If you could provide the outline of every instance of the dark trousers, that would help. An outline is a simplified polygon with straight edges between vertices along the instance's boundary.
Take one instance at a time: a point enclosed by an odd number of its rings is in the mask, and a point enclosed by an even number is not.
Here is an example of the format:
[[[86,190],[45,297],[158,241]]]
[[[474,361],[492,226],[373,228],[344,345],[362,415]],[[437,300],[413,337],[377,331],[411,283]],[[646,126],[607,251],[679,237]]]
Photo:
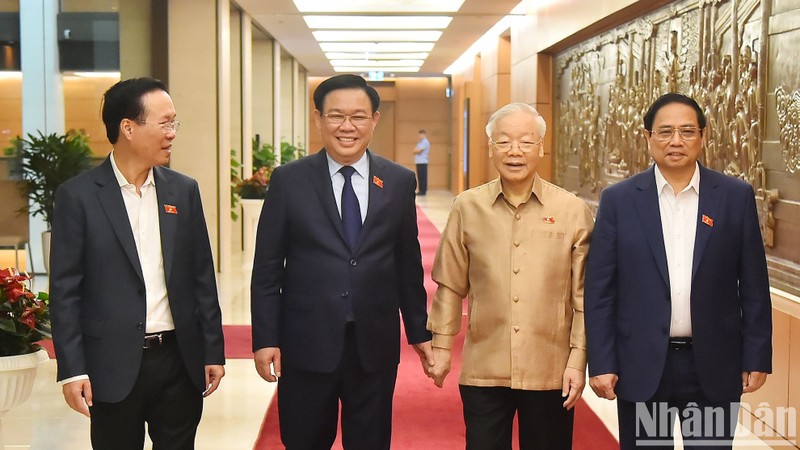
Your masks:
[[[692,349],[670,349],[660,384],[653,398],[646,402],[631,402],[618,398],[618,408],[620,448],[626,450],[642,447],[650,449],[670,449],[674,448],[673,437],[673,429],[676,417],[681,417],[681,431],[686,449],[731,449],[738,417],[739,399],[733,399],[729,401],[712,401],[704,395],[697,377]]]
[[[484,387],[459,385],[464,411],[466,430],[466,450],[510,450],[512,446],[512,430],[514,415],[518,414],[519,432],[519,446],[521,450],[568,450],[572,448],[572,439],[574,416],[574,409],[568,411],[564,409],[560,390],[536,391],[514,389],[503,387]]]
[[[397,373],[397,366],[381,372],[366,372],[360,363],[353,325],[347,327],[344,350],[340,366],[332,373],[308,372],[284,365],[278,385],[278,404],[282,442],[288,450],[317,450],[330,449],[336,439],[340,403],[341,401],[342,443],[345,450],[374,450],[389,449],[391,441],[392,403]]]
[[[416,164],[417,175],[418,179],[418,192],[421,194],[426,194],[428,185],[428,163],[422,164]]]
[[[95,401],[90,409],[91,417],[91,437],[92,447],[96,450],[142,450],[144,443],[145,421],[148,426],[148,433],[153,443],[153,450],[193,449],[197,426],[201,418],[203,403],[202,395],[192,383],[183,364],[177,343],[173,341],[160,347],[144,350],[139,375],[131,393],[119,403],[106,403]]]

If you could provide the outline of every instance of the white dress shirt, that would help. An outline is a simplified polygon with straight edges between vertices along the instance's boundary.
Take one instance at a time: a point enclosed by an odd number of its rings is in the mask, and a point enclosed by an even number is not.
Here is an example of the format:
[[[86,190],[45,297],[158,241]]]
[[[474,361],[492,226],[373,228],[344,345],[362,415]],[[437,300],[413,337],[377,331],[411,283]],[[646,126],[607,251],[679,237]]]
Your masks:
[[[141,196],[137,194],[135,185],[128,182],[117,166],[112,152],[110,157],[113,170],[119,184],[133,234],[145,284],[146,296],[146,318],[145,333],[153,333],[175,329],[174,323],[169,304],[166,284],[160,233],[159,216],[159,207],[152,167],[149,172],[146,180],[140,188]]]
[[[655,168],[655,180],[658,194],[659,207],[667,261],[671,294],[671,314],[670,337],[692,337],[691,316],[691,290],[693,255],[697,224],[700,182],[700,172],[696,162],[694,173],[688,185],[680,192],[676,194],[656,165]]]
[[[362,225],[366,218],[369,195],[369,185],[368,181],[369,173],[369,158],[365,152],[359,160],[352,165],[355,171],[351,178],[353,188],[358,199],[362,222]],[[344,166],[333,160],[330,156],[326,154],[335,200],[341,218],[341,198],[344,185],[344,175],[338,172]]]

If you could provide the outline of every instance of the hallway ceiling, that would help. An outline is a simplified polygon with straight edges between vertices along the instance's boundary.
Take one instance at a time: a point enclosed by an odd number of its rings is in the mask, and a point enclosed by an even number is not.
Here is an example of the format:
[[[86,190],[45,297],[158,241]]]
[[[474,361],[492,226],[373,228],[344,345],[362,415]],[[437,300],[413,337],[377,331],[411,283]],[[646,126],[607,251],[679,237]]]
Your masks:
[[[417,73],[397,73],[397,76],[420,76],[439,75],[487,31],[513,9],[521,0],[465,0],[457,12],[429,11],[420,10],[453,2],[440,0],[398,0],[384,2],[377,0],[328,0],[324,11],[301,13],[293,0],[237,0],[238,4],[251,15],[254,21],[279,43],[306,68],[311,76],[329,76],[336,73],[312,31],[323,31],[310,29],[303,15],[328,16],[383,16],[396,17],[401,22],[403,16],[450,16],[454,19],[443,29],[439,29],[441,34]],[[359,3],[372,6],[386,4],[377,12],[353,12],[351,5]],[[427,37],[432,42],[439,33],[432,28],[411,32],[413,37]],[[356,33],[350,28],[334,40],[352,40]],[[357,44],[352,43],[340,44],[347,51],[355,51]],[[401,59],[419,59],[421,55],[415,54]],[[392,70],[384,68],[385,75],[390,76]],[[371,18],[370,22],[377,23],[378,18]],[[326,29],[324,34],[336,30]],[[299,4],[308,0],[296,0]],[[378,31],[390,31],[387,27]],[[401,10],[388,11],[384,8]],[[402,57],[406,55],[392,55]]]

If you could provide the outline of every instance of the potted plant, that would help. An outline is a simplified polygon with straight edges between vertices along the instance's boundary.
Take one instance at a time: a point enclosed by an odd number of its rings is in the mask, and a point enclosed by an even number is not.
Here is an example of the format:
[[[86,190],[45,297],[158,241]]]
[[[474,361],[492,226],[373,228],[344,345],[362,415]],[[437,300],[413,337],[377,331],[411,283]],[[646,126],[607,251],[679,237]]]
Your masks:
[[[48,294],[43,292],[35,294],[29,289],[30,275],[18,272],[16,268],[0,269],[0,417],[13,407],[22,403],[28,398],[32,390],[38,364],[48,359],[47,352],[36,342],[51,337]],[[3,445],[0,424],[0,447]]]
[[[47,224],[48,231],[43,232],[43,243],[45,268],[49,269],[49,231],[53,216],[55,193],[59,185],[89,168],[92,153],[88,145],[88,137],[80,131],[71,130],[65,134],[54,133],[46,135],[39,131],[38,136],[29,133],[26,139],[17,137],[14,141],[20,163],[21,185],[33,208],[30,212],[33,216],[41,215]]]

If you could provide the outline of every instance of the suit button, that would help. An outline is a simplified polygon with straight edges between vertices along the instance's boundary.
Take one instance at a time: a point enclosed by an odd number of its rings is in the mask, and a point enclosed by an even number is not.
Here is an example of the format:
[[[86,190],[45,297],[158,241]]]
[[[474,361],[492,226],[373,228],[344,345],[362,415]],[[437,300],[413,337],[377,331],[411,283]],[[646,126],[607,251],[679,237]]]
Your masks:
[[[346,291],[341,293],[341,297],[348,297],[349,295],[349,291]]]
[[[519,273],[520,269],[518,268],[514,268],[513,271],[514,275],[515,274]]]
[[[514,241],[514,245],[515,247],[519,247],[520,243],[520,241]]]
[[[355,259],[351,259],[350,261],[350,265],[355,267],[356,265],[357,267],[357,261]]]
[[[513,301],[516,302],[514,303],[519,302],[519,298],[518,296],[514,296],[513,299]]]
[[[520,327],[518,326],[514,326],[513,328],[515,332],[518,332],[520,329]]]
[[[516,214],[515,216],[516,220],[520,220],[521,219],[521,215],[520,214]]]
[[[143,330],[144,328],[144,326],[143,322],[138,322],[136,326],[137,330]]]

